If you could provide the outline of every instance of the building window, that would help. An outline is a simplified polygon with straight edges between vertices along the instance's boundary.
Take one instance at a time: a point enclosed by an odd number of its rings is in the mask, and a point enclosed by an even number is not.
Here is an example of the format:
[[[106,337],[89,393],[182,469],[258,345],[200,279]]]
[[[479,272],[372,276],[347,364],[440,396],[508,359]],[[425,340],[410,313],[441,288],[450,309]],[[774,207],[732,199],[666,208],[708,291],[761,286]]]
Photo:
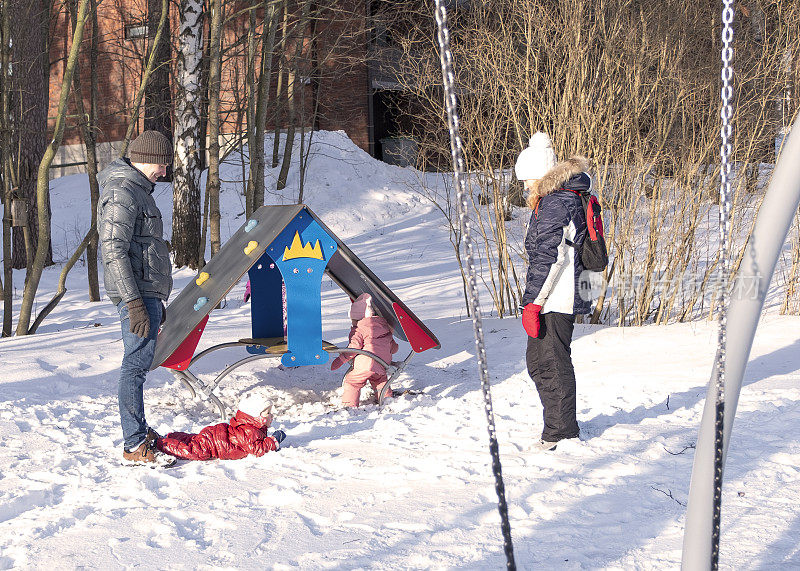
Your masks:
[[[136,24],[132,24],[125,27],[125,35],[126,39],[131,40],[143,38],[146,38],[148,34],[148,28],[147,24],[141,23]]]

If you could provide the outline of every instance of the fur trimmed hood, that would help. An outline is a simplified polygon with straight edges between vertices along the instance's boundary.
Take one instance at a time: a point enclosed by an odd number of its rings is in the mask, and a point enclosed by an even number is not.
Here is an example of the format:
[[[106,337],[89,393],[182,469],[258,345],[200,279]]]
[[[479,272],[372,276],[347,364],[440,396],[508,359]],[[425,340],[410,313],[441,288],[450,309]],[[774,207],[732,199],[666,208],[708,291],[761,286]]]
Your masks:
[[[563,187],[563,185],[573,177],[589,170],[591,166],[590,162],[586,157],[578,155],[569,158],[558,163],[536,182],[533,189],[529,192],[527,203],[530,208],[535,208],[541,198]]]

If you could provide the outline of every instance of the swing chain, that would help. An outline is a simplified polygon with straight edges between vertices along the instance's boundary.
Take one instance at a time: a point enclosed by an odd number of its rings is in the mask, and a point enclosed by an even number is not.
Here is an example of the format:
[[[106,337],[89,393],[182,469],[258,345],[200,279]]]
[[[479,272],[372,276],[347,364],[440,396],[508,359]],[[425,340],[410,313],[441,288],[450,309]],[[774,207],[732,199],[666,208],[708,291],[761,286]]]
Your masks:
[[[731,101],[733,97],[733,52],[732,43],[734,32],[732,24],[734,19],[733,0],[723,0],[724,6],[722,16],[723,28],[721,57],[722,61],[721,116],[722,123],[720,132],[721,138],[720,156],[721,162],[719,204],[719,250],[721,273],[719,283],[720,291],[719,295],[720,305],[717,358],[714,473],[711,569],[718,570],[721,521],[721,507],[724,446],[725,374],[727,334],[727,311],[729,303],[729,284],[731,269],[730,253],[731,211],[730,181],[731,167],[730,159],[731,155],[732,111]]]
[[[459,119],[457,111],[452,53],[450,47],[450,37],[444,0],[435,0],[435,17],[438,31],[437,38],[440,50],[440,60],[443,76],[444,95],[451,145],[451,149],[462,239],[466,254],[468,302],[473,321],[477,359],[483,394],[488,427],[492,464],[501,522],[507,566],[511,571],[516,569],[509,521],[492,405],[483,331],[474,261],[474,255],[468,211],[467,193],[465,186],[465,169],[462,143],[459,131]]]

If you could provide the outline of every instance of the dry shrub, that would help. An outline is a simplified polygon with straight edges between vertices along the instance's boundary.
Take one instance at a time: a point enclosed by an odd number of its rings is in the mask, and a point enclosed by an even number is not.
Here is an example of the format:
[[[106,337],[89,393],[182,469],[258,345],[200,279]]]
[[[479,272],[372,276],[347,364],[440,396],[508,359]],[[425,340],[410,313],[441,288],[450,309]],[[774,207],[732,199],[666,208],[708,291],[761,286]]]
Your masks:
[[[532,133],[542,129],[550,134],[559,158],[586,153],[594,162],[595,189],[606,209],[607,238],[614,261],[611,284],[594,316],[619,325],[690,319],[707,315],[715,284],[720,115],[720,13],[713,2],[606,0],[492,0],[453,3],[450,19],[462,137],[473,200],[471,212],[486,265],[481,270],[499,315],[515,312],[524,285],[525,261],[523,242],[527,211],[514,210],[512,164]],[[800,7],[795,3],[762,0],[736,6],[733,149],[734,174],[733,239],[736,260],[741,254],[771,163],[775,162],[775,137],[790,120],[798,99],[796,54],[800,53]],[[405,3],[391,2],[392,10],[407,15],[393,33],[397,77],[414,102],[406,107],[412,136],[419,142],[421,168],[448,169],[449,146],[433,22],[426,5],[412,0]]]

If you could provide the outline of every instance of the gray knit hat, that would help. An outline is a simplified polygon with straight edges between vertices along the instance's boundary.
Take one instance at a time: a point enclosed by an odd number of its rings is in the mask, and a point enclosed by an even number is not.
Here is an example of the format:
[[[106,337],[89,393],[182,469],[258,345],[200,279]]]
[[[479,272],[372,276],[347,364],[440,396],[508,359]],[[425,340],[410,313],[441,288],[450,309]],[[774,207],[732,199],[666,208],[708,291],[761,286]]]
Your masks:
[[[146,130],[139,135],[131,144],[129,150],[129,157],[132,162],[144,164],[149,164],[170,165],[173,161],[173,151],[172,146],[166,136],[159,132],[154,130]]]

